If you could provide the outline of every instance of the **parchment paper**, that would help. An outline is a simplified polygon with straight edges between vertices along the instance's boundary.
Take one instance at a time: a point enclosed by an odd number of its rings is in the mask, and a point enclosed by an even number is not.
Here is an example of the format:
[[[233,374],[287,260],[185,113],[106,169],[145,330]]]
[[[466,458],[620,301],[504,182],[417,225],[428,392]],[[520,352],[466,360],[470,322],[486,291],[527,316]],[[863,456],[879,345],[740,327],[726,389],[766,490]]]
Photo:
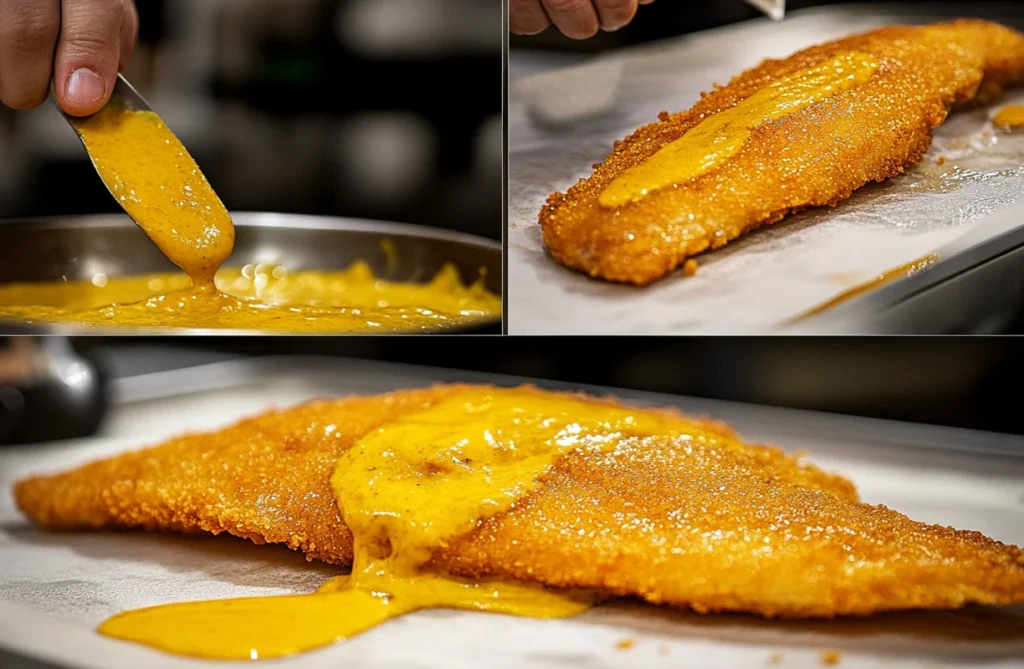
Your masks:
[[[259,546],[231,537],[185,537],[126,532],[48,533],[31,526],[13,507],[9,485],[26,474],[70,468],[90,459],[148,445],[181,432],[211,429],[263,410],[326,395],[377,391],[453,380],[441,374],[358,364],[318,376],[316,369],[266,377],[245,387],[137,403],[115,413],[104,437],[48,446],[0,450],[0,665],[6,668],[4,648],[75,669],[196,669],[239,665],[186,660],[99,636],[93,629],[106,617],[128,608],[185,600],[309,592],[339,571],[281,547]],[[598,669],[614,667],[642,669],[777,667],[783,669],[820,668],[825,651],[840,651],[842,669],[1010,668],[1024,666],[1024,613],[1019,609],[976,609],[955,613],[909,613],[831,621],[768,621],[744,615],[704,616],[636,604],[605,605],[571,620],[542,621],[468,612],[426,611],[406,616],[350,641],[289,660],[255,663],[248,667],[300,667],[314,669],[477,669],[481,668]],[[1024,545],[1024,459],[983,453],[1012,451],[1009,437],[664,396],[635,399],[726,419],[753,441],[807,450],[820,466],[851,476],[868,502],[886,504],[920,520],[976,529],[1003,541]],[[508,379],[487,379],[505,385]]]
[[[912,262],[951,242],[991,212],[1024,200],[1024,134],[995,133],[989,120],[995,109],[1012,102],[1024,102],[1024,93],[1018,91],[991,108],[955,115],[937,131],[934,144],[924,164],[887,183],[867,186],[837,208],[812,210],[763,228],[715,252],[699,256],[700,272],[690,279],[678,272],[651,286],[640,288],[595,281],[560,266],[545,254],[536,217],[546,197],[589,175],[592,164],[605,158],[615,140],[656,119],[658,112],[686,110],[706,90],[769,57],[783,57],[812,44],[896,22],[914,23],[945,18],[895,14],[892,7],[815,10],[777,23],[765,19],[604,56],[574,68],[535,75],[510,83],[509,122],[508,326],[511,334],[717,334],[765,332],[893,268]]]

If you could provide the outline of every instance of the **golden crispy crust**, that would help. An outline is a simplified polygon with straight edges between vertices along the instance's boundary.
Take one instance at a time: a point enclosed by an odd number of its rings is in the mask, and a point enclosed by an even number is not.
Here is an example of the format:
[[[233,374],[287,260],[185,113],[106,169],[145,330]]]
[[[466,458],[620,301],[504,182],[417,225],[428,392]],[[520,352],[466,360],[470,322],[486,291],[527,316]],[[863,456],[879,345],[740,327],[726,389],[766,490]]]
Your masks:
[[[63,474],[28,478],[15,484],[14,494],[19,507],[39,524],[52,529],[127,527],[181,532],[198,531],[232,534],[259,543],[282,543],[329,563],[349,565],[352,558],[352,538],[336,506],[330,480],[339,456],[370,431],[410,413],[422,410],[466,388],[458,384],[372,396],[320,400],[282,411],[270,411],[215,433],[186,435],[151,448],[95,462]],[[702,429],[732,434],[728,427],[709,421],[695,421]],[[335,426],[327,439],[323,430]],[[611,401],[587,398],[591,402]],[[539,392],[525,387],[523,392]]]
[[[704,611],[739,610],[769,615],[826,616],[915,607],[957,607],[969,602],[994,603],[1024,602],[1024,553],[975,533],[923,525],[885,508],[861,504],[849,481],[803,464],[776,449],[743,444],[725,425],[695,420],[695,426],[729,438],[710,444],[652,436],[623,442],[612,454],[575,453],[561,459],[537,490],[435,555],[434,566],[462,575],[538,581],[553,586],[591,588]],[[335,505],[329,482],[337,458],[364,434],[403,415],[430,406],[466,386],[441,386],[372,397],[323,401],[250,419],[214,434],[182,437],[157,447],[96,462],[64,474],[23,480],[14,487],[18,506],[37,523],[54,529],[136,527],[158,530],[226,532],[258,542],[283,543],[327,562],[348,566],[352,558],[352,539]],[[579,397],[579,401],[614,404],[614,400]]]
[[[893,177],[920,161],[930,145],[932,130],[944,121],[952,105],[968,103],[977,96],[989,100],[1006,86],[1024,81],[1024,35],[1000,25],[984,21],[964,20],[924,27],[892,27],[807,49],[784,60],[769,60],[707,94],[688,112],[660,115],[660,121],[644,127],[614,146],[614,151],[585,178],[563,193],[551,194],[539,217],[545,243],[553,257],[564,265],[607,280],[645,285],[662,277],[698,253],[720,247],[744,233],[808,207],[837,204],[868,183]],[[730,108],[777,79],[823,63],[844,51],[868,53],[881,61],[880,71],[867,82],[790,116],[758,128],[739,154],[720,168],[680,187],[656,191],[639,201],[617,209],[602,208],[597,201],[601,192],[624,171],[642,162],[711,115]]]
[[[338,458],[362,436],[388,422],[431,405],[459,389],[455,386],[377,396],[318,401],[283,411],[273,411],[243,421],[217,433],[186,435],[155,447],[95,462],[63,474],[25,479],[15,485],[15,498],[20,508],[36,522],[51,529],[129,527],[153,530],[225,532],[259,543],[283,543],[313,558],[347,566],[352,560],[352,537],[337,508],[329,482]],[[324,432],[331,425],[339,426],[332,439],[324,439]]]

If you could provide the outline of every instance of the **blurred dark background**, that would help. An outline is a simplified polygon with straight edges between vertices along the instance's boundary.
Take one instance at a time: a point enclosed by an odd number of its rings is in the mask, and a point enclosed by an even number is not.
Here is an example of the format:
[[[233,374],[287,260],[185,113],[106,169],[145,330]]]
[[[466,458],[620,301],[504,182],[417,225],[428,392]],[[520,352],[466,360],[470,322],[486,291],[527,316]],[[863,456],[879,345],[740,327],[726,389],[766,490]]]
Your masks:
[[[244,338],[74,338],[68,341],[77,353],[98,366],[104,378],[121,378],[249,356],[304,355],[350,357],[660,392],[1024,435],[1024,413],[1020,409],[1020,379],[1024,378],[1024,341],[1016,338],[566,338],[288,338],[260,337]],[[53,415],[71,416],[71,412],[43,411],[41,422],[53,424]],[[13,358],[12,339],[0,351]],[[0,354],[0,371],[12,368]],[[4,406],[5,389],[0,386],[0,407]],[[68,425],[68,429],[87,429],[82,425]]]
[[[501,112],[502,0],[139,0],[142,45],[126,75],[182,139],[228,207],[236,211],[259,210],[371,218],[431,225],[500,239],[502,146]],[[0,217],[117,212],[72,132],[50,104],[39,110],[20,114],[0,108]]]

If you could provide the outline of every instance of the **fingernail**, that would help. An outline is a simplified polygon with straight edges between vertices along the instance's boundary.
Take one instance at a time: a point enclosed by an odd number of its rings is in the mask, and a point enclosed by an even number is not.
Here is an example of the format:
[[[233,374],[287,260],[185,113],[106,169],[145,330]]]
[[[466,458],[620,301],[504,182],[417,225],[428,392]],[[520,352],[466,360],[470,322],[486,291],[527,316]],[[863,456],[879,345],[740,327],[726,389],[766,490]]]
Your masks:
[[[97,73],[87,68],[81,68],[76,70],[69,76],[66,87],[66,96],[68,101],[78,104],[86,104],[94,102],[100,99],[104,96],[106,88],[104,83]]]

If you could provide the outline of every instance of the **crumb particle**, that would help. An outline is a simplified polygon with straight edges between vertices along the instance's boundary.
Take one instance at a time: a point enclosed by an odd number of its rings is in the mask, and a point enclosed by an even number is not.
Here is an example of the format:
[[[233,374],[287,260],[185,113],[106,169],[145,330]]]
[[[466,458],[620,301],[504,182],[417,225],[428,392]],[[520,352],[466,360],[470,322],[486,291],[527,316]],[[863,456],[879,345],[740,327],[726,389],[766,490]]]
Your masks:
[[[831,666],[839,664],[841,657],[841,652],[834,650],[827,650],[822,653],[821,657],[821,661],[824,665]]]
[[[942,166],[946,164],[947,160],[946,156],[941,156],[937,159],[936,163],[938,166]]]
[[[689,259],[684,263],[683,270],[685,275],[689,277],[694,276],[697,272],[699,268],[699,264],[693,259]]]
[[[782,653],[776,651],[771,653],[768,659],[768,664],[775,665],[779,664],[782,659]]]
[[[670,651],[670,647],[666,644],[662,644],[660,645],[659,645],[657,650],[660,655],[668,655]]]
[[[620,650],[628,650],[635,645],[635,641],[632,639],[624,639],[617,642],[616,647]]]

